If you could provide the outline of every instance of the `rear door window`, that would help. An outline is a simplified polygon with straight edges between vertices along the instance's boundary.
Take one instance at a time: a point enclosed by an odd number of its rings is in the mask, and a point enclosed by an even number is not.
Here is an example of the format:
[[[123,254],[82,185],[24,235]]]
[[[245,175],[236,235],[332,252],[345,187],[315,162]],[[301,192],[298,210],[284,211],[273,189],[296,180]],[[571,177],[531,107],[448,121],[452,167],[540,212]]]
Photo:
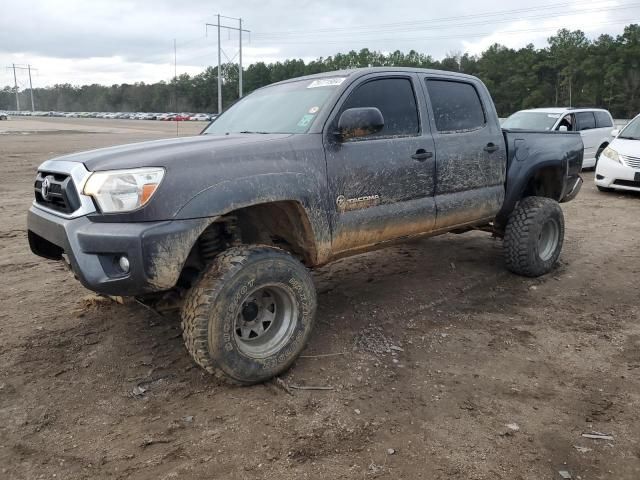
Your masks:
[[[350,108],[375,107],[381,111],[384,119],[384,126],[382,130],[374,135],[367,136],[366,138],[385,136],[407,136],[418,135],[420,131],[419,118],[416,99],[411,80],[406,78],[385,78],[369,81],[357,87],[348,98],[342,108],[341,112]]]
[[[596,126],[595,118],[593,112],[578,112],[575,114],[579,131],[594,129]]]
[[[594,113],[596,121],[596,128],[600,128],[613,127],[613,124],[610,116],[607,112],[599,111],[594,112]]]
[[[474,130],[482,127],[487,123],[481,100],[475,87],[471,83],[445,80],[434,80],[428,79],[426,82],[435,120],[437,131],[442,132],[453,132]]]

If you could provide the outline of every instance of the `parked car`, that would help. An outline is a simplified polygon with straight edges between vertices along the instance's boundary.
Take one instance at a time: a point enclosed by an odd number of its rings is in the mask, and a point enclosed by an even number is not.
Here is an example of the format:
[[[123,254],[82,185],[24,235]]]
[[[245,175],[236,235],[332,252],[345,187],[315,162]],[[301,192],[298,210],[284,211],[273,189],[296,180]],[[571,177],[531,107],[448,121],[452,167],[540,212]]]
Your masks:
[[[595,172],[595,184],[600,191],[625,190],[640,191],[640,115],[638,115],[626,126],[621,131],[613,129],[612,134],[615,138],[602,153]]]
[[[481,229],[502,238],[506,268],[518,274],[533,277],[552,271],[559,257],[564,239],[564,215],[559,203],[572,200],[580,191],[583,144],[579,134],[571,132],[531,132],[501,129],[489,92],[478,78],[457,73],[409,68],[369,68],[299,77],[259,89],[234,104],[198,136],[167,139],[73,154],[47,161],[40,166],[35,181],[35,200],[28,213],[28,239],[33,252],[47,259],[68,260],[75,275],[88,288],[106,295],[135,296],[153,308],[181,308],[184,341],[195,362],[211,373],[222,372],[237,383],[249,384],[263,381],[289,368],[309,340],[314,321],[317,298],[309,268],[410,238]]]
[[[1,112],[0,110],[0,121],[4,120],[8,120],[8,116],[5,112]]]
[[[537,108],[539,109],[522,110],[511,115],[503,124],[503,128],[543,131],[579,131],[583,141],[585,150],[583,168],[591,168],[595,167],[602,151],[608,146],[612,139],[611,133],[614,123],[611,115],[607,110],[590,108]]]
[[[210,121],[210,119],[209,115],[203,113],[199,113],[190,117],[190,120],[193,121]]]

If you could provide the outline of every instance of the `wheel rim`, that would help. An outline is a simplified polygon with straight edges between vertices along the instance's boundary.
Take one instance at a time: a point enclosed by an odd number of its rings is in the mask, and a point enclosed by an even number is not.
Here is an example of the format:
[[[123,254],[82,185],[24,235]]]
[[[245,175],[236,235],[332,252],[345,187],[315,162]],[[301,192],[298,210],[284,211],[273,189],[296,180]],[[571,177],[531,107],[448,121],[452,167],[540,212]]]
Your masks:
[[[552,258],[556,250],[560,235],[560,229],[558,224],[554,219],[549,219],[544,224],[541,230],[538,240],[538,250],[539,256],[544,262]]]
[[[268,285],[259,287],[246,295],[240,305],[235,319],[234,332],[237,346],[242,353],[252,358],[263,358],[271,356],[281,350],[288,343],[297,324],[297,307],[292,293],[285,287],[278,285]]]

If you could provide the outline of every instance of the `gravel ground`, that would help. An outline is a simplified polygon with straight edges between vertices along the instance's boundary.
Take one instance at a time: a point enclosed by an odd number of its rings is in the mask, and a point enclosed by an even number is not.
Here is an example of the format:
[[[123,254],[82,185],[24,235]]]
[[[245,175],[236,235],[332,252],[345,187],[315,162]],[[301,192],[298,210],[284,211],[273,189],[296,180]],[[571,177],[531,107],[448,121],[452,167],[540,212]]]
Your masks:
[[[257,479],[560,479],[560,470],[580,479],[640,479],[640,284],[640,194],[602,194],[593,187],[593,172],[585,172],[585,186],[576,200],[563,206],[567,224],[565,247],[558,270],[540,279],[519,278],[504,271],[500,243],[480,232],[437,237],[345,259],[316,271],[315,278],[320,295],[316,330],[304,354],[282,379],[288,386],[321,386],[331,390],[292,390],[290,395],[276,382],[248,388],[229,387],[194,367],[182,345],[178,318],[158,316],[136,304],[116,304],[85,291],[60,264],[35,257],[28,249],[25,226],[35,170],[41,161],[68,152],[176,135],[176,123],[85,119],[17,119],[0,123],[1,201],[0,212],[0,479],[198,479],[202,478]],[[180,135],[197,133],[204,125],[193,122],[178,125]],[[581,434],[595,431],[610,434],[614,440],[586,439]]]

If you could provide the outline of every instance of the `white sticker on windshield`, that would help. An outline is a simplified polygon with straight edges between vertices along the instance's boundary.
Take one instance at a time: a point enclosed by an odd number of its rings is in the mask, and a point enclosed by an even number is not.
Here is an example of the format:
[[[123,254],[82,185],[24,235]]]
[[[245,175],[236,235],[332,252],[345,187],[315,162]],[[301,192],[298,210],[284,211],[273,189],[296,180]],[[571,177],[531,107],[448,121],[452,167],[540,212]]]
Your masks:
[[[559,114],[548,114],[546,115],[550,118],[556,118],[554,119],[560,118],[561,115]]]
[[[335,77],[331,78],[326,78],[312,81],[306,88],[314,88],[330,86],[337,86],[344,82],[347,77]]]

